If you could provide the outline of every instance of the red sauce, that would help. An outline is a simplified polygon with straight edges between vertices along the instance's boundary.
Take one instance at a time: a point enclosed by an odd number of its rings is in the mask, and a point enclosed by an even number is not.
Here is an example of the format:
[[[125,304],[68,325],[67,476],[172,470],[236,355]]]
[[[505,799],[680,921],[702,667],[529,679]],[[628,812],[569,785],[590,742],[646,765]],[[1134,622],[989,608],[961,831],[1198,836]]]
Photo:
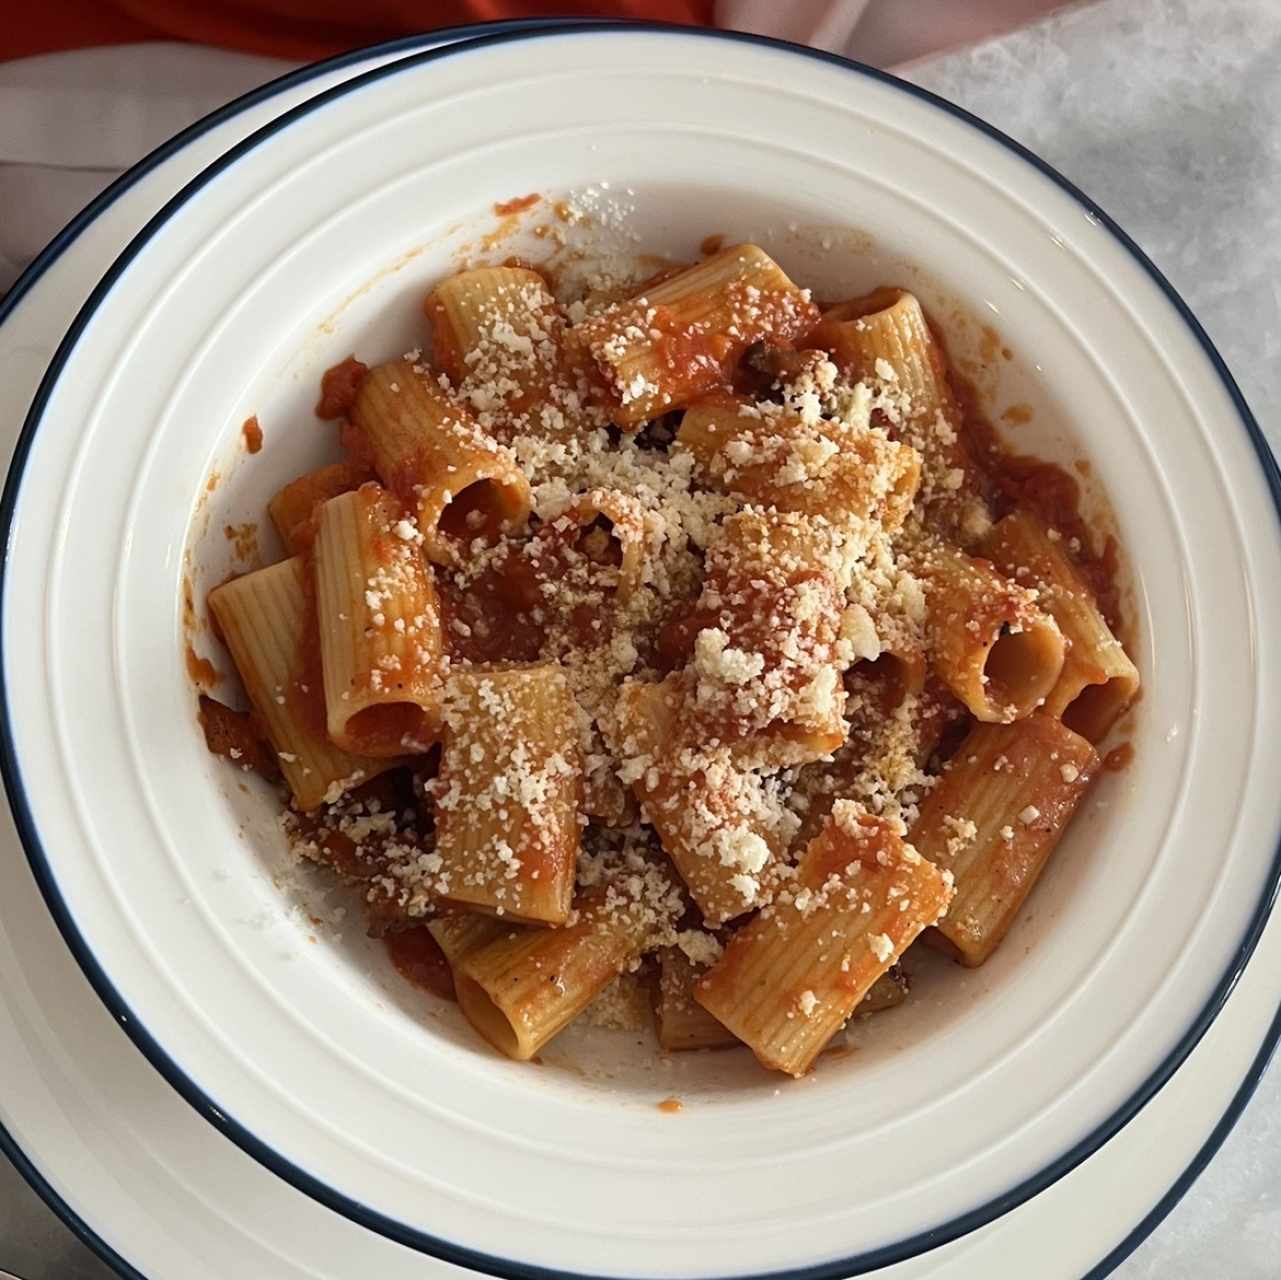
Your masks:
[[[657,665],[666,673],[682,668],[692,656],[697,635],[702,630],[716,625],[717,611],[710,610],[694,611],[692,602],[687,602],[673,610],[672,616],[659,628],[656,649]]]
[[[681,1100],[675,1097],[669,1097],[656,1104],[658,1110],[666,1114],[675,1114],[681,1112],[683,1108],[683,1104]]]
[[[724,245],[725,233],[717,233],[705,237],[700,245],[700,251],[703,256],[710,257],[720,252]]]
[[[372,475],[375,469],[373,452],[365,432],[353,423],[343,419],[340,425],[340,443],[347,455],[349,466]]]
[[[505,217],[523,212],[539,203],[543,197],[538,193],[531,193],[526,195],[493,205],[493,211],[496,216]]]
[[[543,631],[525,610],[531,588],[517,557],[510,557],[500,566],[486,570],[464,589],[460,589],[450,574],[439,574],[437,583],[445,648],[452,658],[478,663],[509,661],[529,663],[538,660],[543,640]]]
[[[184,574],[182,581],[182,597],[183,625],[184,633],[189,633],[195,629],[196,619],[194,596],[194,590],[189,574]]]
[[[1104,534],[1102,546],[1096,548],[1097,530],[1085,521],[1080,512],[1080,487],[1076,478],[1059,465],[1009,451],[981,410],[978,396],[972,385],[953,371],[951,384],[964,414],[964,439],[980,471],[996,520],[1017,508],[1031,510],[1062,535],[1074,564],[1093,592],[1110,627],[1118,633],[1122,626],[1118,584],[1119,549],[1114,535]]]
[[[383,941],[394,966],[407,980],[441,998],[451,1000],[456,999],[451,969],[444,954],[426,926],[418,926],[390,934]]]
[[[321,395],[315,409],[316,416],[325,420],[344,418],[349,415],[361,383],[368,371],[368,367],[352,355],[324,372],[321,382]]]
[[[994,362],[998,354],[1002,353],[1002,344],[999,335],[993,327],[984,325],[981,330],[982,336],[980,347],[980,359],[985,362],[990,363]]]
[[[1133,761],[1135,753],[1132,743],[1127,741],[1114,748],[1106,754],[1103,760],[1103,769],[1112,772],[1120,772],[1127,768]]]
[[[198,656],[189,642],[185,649],[185,657],[188,674],[199,689],[212,689],[218,682],[219,677],[215,668],[208,659]]]
[[[263,441],[263,434],[256,415],[252,415],[242,423],[242,431],[247,452],[252,455],[257,453],[261,450]]]
[[[661,305],[653,308],[654,315],[648,321],[650,328],[661,334],[654,345],[658,357],[679,383],[714,385],[721,376],[714,371],[709,378],[709,362],[718,368],[726,363],[735,352],[736,342],[723,333],[696,331],[676,317],[670,308]]]
[[[199,699],[198,718],[204,734],[208,750],[229,760],[239,766],[247,765],[262,776],[274,782],[281,776],[277,761],[255,716],[250,712],[238,711],[202,694]]]
[[[224,536],[232,544],[236,558],[243,561],[257,561],[259,552],[257,541],[257,522],[248,522],[241,525],[225,525]]]

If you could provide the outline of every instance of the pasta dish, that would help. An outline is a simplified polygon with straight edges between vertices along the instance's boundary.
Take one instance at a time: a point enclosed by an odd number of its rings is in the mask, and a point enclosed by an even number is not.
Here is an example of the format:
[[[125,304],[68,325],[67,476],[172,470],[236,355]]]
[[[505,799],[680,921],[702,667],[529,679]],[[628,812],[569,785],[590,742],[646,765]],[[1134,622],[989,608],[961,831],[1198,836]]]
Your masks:
[[[423,350],[368,366],[352,357],[325,374],[318,415],[335,422],[343,460],[294,479],[269,504],[287,558],[217,586],[207,603],[248,697],[243,711],[202,696],[199,709],[210,749],[283,783],[282,825],[293,851],[359,888],[370,931],[385,938],[399,967],[456,999],[474,1029],[506,1056],[528,1060],[579,1015],[607,1020],[605,1002],[648,1002],[663,1051],[746,1044],[765,1067],[801,1076],[849,1020],[896,1004],[908,994],[904,952],[927,945],[965,966],[981,966],[999,946],[1101,767],[1099,745],[1138,694],[1138,671],[1118,639],[1113,542],[1083,524],[1067,473],[1009,453],[980,420],[915,296],[898,288],[821,306],[759,247],[740,243],[630,287],[607,282],[570,298],[525,262],[460,270],[426,297]]]

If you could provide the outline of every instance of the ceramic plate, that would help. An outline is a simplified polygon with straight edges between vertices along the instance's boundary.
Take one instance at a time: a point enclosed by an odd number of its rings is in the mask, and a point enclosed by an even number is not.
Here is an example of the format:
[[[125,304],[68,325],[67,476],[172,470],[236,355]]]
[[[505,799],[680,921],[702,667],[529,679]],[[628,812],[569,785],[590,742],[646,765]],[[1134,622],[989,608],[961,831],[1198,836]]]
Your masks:
[[[217,165],[142,235],[98,291],[37,398],[10,488],[3,641],[10,724],[9,775],[29,851],[83,965],[153,1060],[239,1143],[309,1193],[411,1246],[504,1272],[540,1265],[603,1274],[748,1274],[787,1266],[846,1273],[901,1257],[993,1216],[1062,1174],[1126,1121],[1197,1041],[1250,953],[1273,892],[1278,800],[1249,784],[1257,746],[1275,729],[1275,688],[1254,655],[1276,636],[1276,512],[1250,423],[1194,327],[1096,212],[997,139],[896,82],[760,43],[688,33],[576,29],[419,56],[330,92]],[[312,942],[281,904],[260,823],[202,755],[181,663],[180,578],[206,478],[221,466],[238,501],[300,466],[299,430],[281,430],[256,479],[230,474],[235,434],[246,412],[297,425],[319,369],[355,345],[393,350],[413,325],[413,301],[459,250],[450,228],[482,228],[490,203],[525,190],[583,190],[634,190],[627,225],[659,249],[686,254],[709,229],[761,239],[800,275],[832,277],[857,243],[863,276],[918,266],[913,282],[937,308],[994,313],[1016,356],[988,390],[1033,397],[1039,450],[1090,456],[1131,557],[1148,692],[1134,728],[1138,764],[1103,791],[1038,895],[1036,912],[998,963],[903,1010],[894,1035],[806,1083],[779,1091],[735,1068],[682,1065],[676,1087],[694,1101],[675,1123],[657,1124],[652,1102],[673,1083],[631,1062],[600,1078],[601,1047],[584,1043],[581,1071],[532,1073],[486,1058],[449,1018],[430,1019],[352,939]]]

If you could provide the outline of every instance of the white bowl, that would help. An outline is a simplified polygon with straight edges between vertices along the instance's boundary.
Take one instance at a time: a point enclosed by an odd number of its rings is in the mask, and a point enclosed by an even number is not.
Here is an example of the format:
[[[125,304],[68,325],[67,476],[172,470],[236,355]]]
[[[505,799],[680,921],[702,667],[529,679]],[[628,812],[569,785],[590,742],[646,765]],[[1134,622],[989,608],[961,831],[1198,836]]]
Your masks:
[[[1008,141],[928,95],[848,63],[744,38],[608,26],[494,37],[409,58],[319,96],[239,147],[174,199],[110,271],[70,333],[33,407],[4,498],[8,538],[2,615],[6,779],[32,863],[65,934],[99,992],[153,1063],[231,1138],[310,1195],[405,1244],[487,1271],[524,1276],[539,1268],[614,1276],[747,1275],[783,1269],[847,1276],[926,1249],[994,1217],[1068,1171],[1129,1119],[1195,1045],[1247,960],[1277,888],[1281,793],[1260,769],[1281,725],[1271,653],[1281,636],[1276,469],[1218,357],[1168,286],[1096,208]],[[227,568],[205,531],[257,518],[276,484],[322,457],[332,434],[310,418],[319,371],[354,349],[376,358],[415,343],[422,292],[492,225],[491,203],[537,189],[550,195],[608,182],[644,246],[687,256],[709,231],[763,242],[794,274],[832,294],[893,279],[918,289],[982,379],[992,407],[1033,405],[1019,446],[1060,459],[1088,456],[1128,554],[1146,693],[1132,724],[1136,763],[1099,785],[1003,950],[980,972],[935,969],[908,1005],[859,1031],[859,1049],[798,1084],[767,1078],[741,1053],[662,1062],[613,1032],[566,1033],[541,1070],[495,1059],[448,1009],[403,984],[372,942],[308,920],[324,884],[286,875],[271,802],[204,752],[183,659],[185,551],[199,597]],[[263,454],[244,458],[239,424],[256,412],[266,432]],[[653,1104],[675,1093],[686,1108],[665,1116]]]

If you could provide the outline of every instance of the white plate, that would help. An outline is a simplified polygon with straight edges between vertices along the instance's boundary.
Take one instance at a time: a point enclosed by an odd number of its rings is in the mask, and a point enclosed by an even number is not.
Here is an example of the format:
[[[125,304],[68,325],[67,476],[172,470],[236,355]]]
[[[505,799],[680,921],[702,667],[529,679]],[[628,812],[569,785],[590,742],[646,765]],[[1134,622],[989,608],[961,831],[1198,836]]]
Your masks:
[[[932,1054],[930,1037],[911,1044],[917,1027],[906,1031],[891,1071],[874,1054],[860,1055],[859,1081],[834,1071],[831,1080],[790,1091],[764,1107],[755,1102],[715,1102],[709,1090],[705,1106],[687,1112],[677,1133],[683,1148],[692,1141],[696,1163],[737,1158],[715,1181],[712,1230],[699,1235],[699,1271],[753,1270],[781,1262],[823,1262],[880,1245],[904,1247],[900,1223],[915,1223],[912,1231],[952,1216],[946,1230],[962,1229],[966,1210],[988,1213],[1063,1171],[1067,1162],[1085,1153],[1072,1143],[1097,1141],[1173,1068],[1225,992],[1227,977],[1245,957],[1241,953],[1271,862],[1271,845],[1276,835],[1275,801],[1249,791],[1235,806],[1241,823],[1220,864],[1192,860],[1189,845],[1198,828],[1188,825],[1163,844],[1152,831],[1151,817],[1140,823],[1133,807],[1116,804],[1093,817],[1094,841],[1078,841],[1069,872],[1057,878],[1034,927],[1025,932],[1037,962],[996,976],[989,985],[1000,998],[1001,1010],[983,1009],[996,1003],[985,983],[970,983],[962,998],[981,1007],[982,1019],[951,1029],[946,1053],[958,1073],[966,1067],[965,1054],[982,1051],[974,1027],[1016,1038],[1023,1026],[1036,1027],[1031,1048],[1037,1050],[1035,1081],[1026,1068],[1028,1047],[1019,1063],[994,1064],[980,1080],[953,1081],[957,1102],[941,1129],[890,1165],[878,1164],[869,1172],[851,1145],[876,1153],[876,1135],[866,1129],[841,1134],[820,1151],[813,1141],[802,1166],[793,1158],[786,1188],[768,1182],[768,1191],[793,1194],[789,1214],[793,1223],[819,1203],[816,1186],[841,1175],[841,1187],[856,1202],[870,1203],[872,1192],[896,1186],[926,1157],[937,1165],[941,1157],[933,1153],[950,1143],[971,1156],[970,1168],[958,1179],[953,1158],[945,1155],[928,1201],[936,1217],[922,1217],[922,1204],[900,1194],[894,1203],[878,1206],[875,1235],[856,1213],[808,1230],[801,1241],[772,1219],[749,1241],[749,1233],[733,1227],[732,1214],[764,1194],[746,1163],[754,1158],[751,1143],[737,1143],[729,1130],[748,1111],[759,1130],[787,1131],[787,1147],[769,1150],[778,1167],[815,1133],[840,1101],[845,1122],[852,1107],[853,1087],[866,1080],[878,1089],[889,1114],[886,1127],[903,1123],[895,1118],[897,1105],[917,1086],[940,1081],[938,1023],[949,1015],[936,1001],[915,1021],[934,1021]],[[1130,548],[1143,573],[1150,648],[1139,771],[1132,780],[1160,810],[1170,795],[1159,789],[1185,767],[1192,785],[1227,785],[1245,775],[1253,747],[1251,735],[1230,730],[1248,724],[1257,708],[1256,733],[1266,735],[1276,701],[1265,687],[1266,672],[1253,670],[1245,647],[1232,650],[1249,629],[1244,623],[1235,637],[1229,624],[1235,608],[1255,607],[1261,644],[1275,625],[1276,601],[1263,593],[1256,564],[1243,558],[1244,578],[1216,580],[1213,565],[1232,564],[1233,512],[1225,505],[1220,466],[1236,487],[1234,498],[1243,520],[1254,520],[1249,556],[1275,552],[1275,520],[1243,434],[1232,436],[1234,408],[1192,335],[1180,329],[1168,302],[1099,222],[1082,222],[1080,206],[1024,165],[926,102],[907,98],[902,90],[855,78],[845,69],[814,63],[805,94],[791,99],[776,124],[790,137],[812,137],[805,116],[809,93],[847,106],[856,117],[849,136],[858,136],[861,161],[883,173],[896,172],[883,150],[907,145],[913,126],[954,157],[934,173],[924,166],[910,178],[926,185],[946,173],[948,184],[960,181],[954,171],[967,156],[974,167],[951,197],[1006,221],[1001,224],[1000,244],[1005,263],[1015,271],[1017,287],[992,272],[992,263],[971,247],[972,267],[944,250],[954,247],[947,238],[965,235],[959,208],[935,192],[937,206],[949,217],[935,222],[927,209],[910,209],[900,202],[892,225],[877,201],[902,202],[862,182],[856,189],[863,226],[872,226],[885,259],[900,253],[933,266],[952,292],[1005,308],[1008,329],[1045,361],[1041,402],[1071,401],[1082,439],[1113,492],[1128,495],[1121,523]],[[27,737],[45,693],[38,666],[22,668],[15,663],[44,659],[45,639],[34,624],[43,620],[31,574],[46,568],[43,553],[56,540],[58,556],[84,560],[92,550],[85,541],[107,548],[106,557],[114,565],[113,505],[104,496],[115,482],[129,492],[127,445],[143,432],[123,427],[132,418],[147,422],[147,431],[165,431],[146,404],[151,378],[130,384],[130,365],[104,377],[122,334],[142,342],[136,318],[151,304],[150,287],[162,279],[165,246],[177,253],[185,245],[182,270],[199,274],[213,240],[208,225],[234,230],[235,214],[222,214],[213,198],[219,191],[234,205],[248,187],[260,192],[259,203],[272,199],[264,173],[252,179],[244,167],[274,155],[286,172],[295,161],[280,144],[300,145],[303,154],[326,144],[325,116],[341,113],[364,95],[327,104],[251,152],[203,191],[201,199],[180,209],[106,295],[46,408],[44,424],[28,462],[28,477],[61,467],[58,449],[88,449],[81,466],[93,472],[92,509],[100,518],[87,535],[83,530],[90,522],[62,519],[59,508],[22,501],[16,535],[21,554],[11,565],[6,597],[7,676],[31,796],[57,880],[78,926],[107,965],[120,994],[237,1122],[247,1121],[297,1162],[315,1160],[333,1182],[376,1192],[375,1201],[429,1228],[437,1225],[428,1213],[405,1212],[412,1204],[413,1175],[404,1177],[384,1167],[377,1154],[344,1149],[345,1135],[334,1134],[331,1152],[300,1131],[305,1125],[275,1099],[270,1085],[223,1047],[191,1009],[216,1010],[238,981],[234,968],[207,968],[243,906],[232,911],[201,875],[220,868],[200,855],[227,826],[226,815],[201,781],[200,795],[183,791],[183,786],[210,776],[190,734],[182,739],[181,674],[164,644],[176,648],[176,558],[189,506],[171,529],[176,492],[191,498],[200,482],[204,467],[218,451],[212,434],[201,435],[194,425],[206,417],[223,431],[224,453],[247,397],[256,408],[274,402],[283,412],[290,390],[266,367],[270,361],[240,364],[232,379],[224,370],[225,395],[211,366],[200,365],[220,355],[216,339],[194,363],[188,347],[197,342],[180,313],[163,315],[166,340],[174,345],[162,348],[159,337],[147,341],[158,367],[189,368],[194,379],[209,374],[212,397],[198,413],[186,412],[186,438],[196,438],[192,455],[181,457],[166,444],[164,479],[148,474],[144,463],[137,512],[140,523],[123,580],[119,616],[150,642],[147,703],[159,707],[159,716],[148,715],[145,731],[178,736],[148,750],[148,757],[172,762],[171,795],[154,796],[157,812],[170,814],[171,830],[207,832],[184,854],[192,873],[187,883],[158,884],[178,866],[159,857],[138,864],[145,876],[131,869],[128,849],[113,849],[100,868],[89,859],[91,833],[56,827],[58,804],[89,803],[95,815],[105,814],[107,804],[130,804],[129,789],[113,771],[127,760],[127,751],[118,759],[111,754],[128,739],[122,732],[117,743],[108,732],[94,751],[94,775],[78,769],[74,776],[84,789],[111,788],[94,798],[56,796],[57,774],[34,768],[38,738]],[[583,1114],[590,1113],[595,1130],[606,1141],[630,1133],[629,1151],[662,1162],[672,1144],[671,1130],[632,1122],[650,1116],[622,1106],[617,1116],[598,1103],[600,1091],[591,1085],[560,1081],[536,1088],[442,1036],[428,1037],[394,1008],[380,1010],[369,996],[374,974],[365,987],[347,977],[342,962],[306,946],[300,936],[291,948],[292,962],[265,963],[271,948],[283,949],[279,935],[264,945],[251,930],[233,931],[235,955],[248,955],[256,947],[262,952],[261,967],[234,1002],[221,1005],[264,1039],[284,1024],[279,1015],[266,1015],[261,985],[272,984],[292,1002],[309,988],[333,994],[325,1009],[307,1013],[332,1038],[342,1038],[338,1021],[350,1019],[353,1043],[378,1048],[375,1040],[360,1040],[362,1026],[397,1036],[405,1061],[377,1062],[382,1072],[438,1063],[446,1090],[454,1072],[471,1108],[483,1087],[494,1102],[485,1115],[501,1116],[514,1098],[530,1099],[543,1117],[555,1112],[575,1120],[557,1132],[560,1185],[574,1176],[568,1156],[583,1152]],[[671,109],[699,113],[699,129],[707,129],[704,89],[715,87],[717,110],[737,108],[736,118],[749,119],[756,91],[750,78],[767,81],[780,72],[779,58],[791,65],[795,55],[743,44],[739,53],[719,60],[716,86],[706,85],[706,73],[688,74],[684,65],[694,56],[679,49],[704,49],[703,36],[626,36],[633,67],[652,60],[653,74],[669,77]],[[679,1253],[689,1247],[674,1232],[664,1241],[640,1236],[627,1239],[627,1258],[567,1230],[542,1232],[529,1222],[505,1230],[490,1219],[490,1235],[456,1203],[443,1215],[452,1240],[494,1249],[495,1239],[514,1245],[519,1240],[522,1261],[559,1261],[571,1266],[614,1273],[683,1268]],[[827,220],[842,204],[818,185],[803,183],[808,161],[787,158],[783,141],[774,154],[772,176],[796,192],[787,204],[806,220]],[[555,75],[579,56],[573,50],[593,41],[590,64],[608,74],[610,45],[624,38],[617,32],[539,40],[539,77]],[[81,668],[90,686],[73,697],[82,734],[84,723],[100,724],[105,731],[120,710],[112,704],[114,653],[106,656],[105,675]],[[552,184],[580,182],[602,174],[586,142],[568,140],[543,162]],[[395,129],[397,106],[422,103],[423,84],[412,67],[385,81],[377,96],[379,127]],[[95,609],[107,634],[115,583],[77,578],[77,626],[93,635]],[[1221,514],[1223,542],[1205,533],[1186,549],[1186,562],[1170,551],[1179,551],[1171,510],[1191,510],[1199,502],[1209,514]],[[624,1216],[610,1198],[596,1202],[616,1219],[611,1226],[620,1240],[645,1209],[663,1224],[680,1222],[681,1203],[655,1193]],[[1249,677],[1216,689],[1216,674],[1207,664],[1191,665],[1187,646],[1208,642],[1211,618],[1223,623],[1228,635],[1215,634],[1217,655],[1228,649],[1225,670],[1236,664]],[[314,1082],[301,1073],[321,1075],[328,1066],[315,1058],[316,1051],[281,1057],[280,1050],[259,1046],[295,1092],[305,1094]],[[244,262],[223,258],[213,283],[234,293],[244,282],[234,277],[256,275],[268,289],[280,289],[263,263],[252,260],[255,252],[270,253],[270,244],[250,246]],[[421,1142],[425,1130],[411,1099],[381,1098],[390,1125],[417,1115],[418,1131],[393,1128],[375,1135],[371,1145],[378,1154],[393,1150],[397,1137],[406,1131]],[[510,186],[470,187],[472,208],[532,186],[549,186],[548,178],[504,166],[504,182]],[[72,432],[70,423],[92,415],[75,397],[104,397],[95,411],[111,418],[113,446],[98,455],[94,427],[83,438]],[[320,317],[342,287],[324,278],[302,282],[290,304]],[[344,257],[342,271],[360,283],[395,256],[396,236],[379,237],[377,254],[367,261]],[[510,86],[518,69],[500,61],[523,48],[499,45],[484,54],[491,84]],[[669,175],[693,182],[693,160],[681,150],[680,134],[667,139],[662,164]],[[93,878],[109,867],[108,880],[123,874],[129,882],[128,913],[98,891]],[[1115,984],[1099,976],[1105,951],[1107,964],[1122,966],[1131,987],[1112,1009],[1099,992],[1114,993]],[[717,150],[724,163],[723,190],[748,180],[729,141]],[[316,1094],[304,1103],[317,1116],[332,1116],[342,1094],[342,1072],[336,1073],[332,1097]],[[684,227],[668,226],[673,237],[708,229],[708,207],[690,207]],[[137,911],[150,946],[152,958],[128,961],[127,950],[140,945],[127,916]],[[472,53],[447,58],[432,69],[432,94],[449,87],[442,82]],[[1049,1022],[1039,1002],[1053,994],[1046,976],[1053,973],[1063,988],[1061,1007]],[[184,981],[169,989],[153,967],[157,962],[181,962]],[[255,319],[287,343],[300,332],[255,309]],[[1119,439],[1108,439],[1094,423],[1099,406],[1117,416]],[[1172,507],[1122,482],[1132,475],[1171,495]],[[1154,450],[1163,470],[1152,469],[1145,424],[1161,420],[1160,440]],[[774,216],[758,203],[753,209],[744,188],[735,207],[756,220]],[[146,830],[146,816],[112,822],[111,830],[130,834]],[[1129,358],[1124,370],[1097,353],[1100,340]],[[1021,195],[1022,205],[1012,209],[996,194],[1003,180]],[[55,694],[69,673],[56,651],[51,655]],[[675,1193],[687,1199],[700,1189],[663,1172]],[[132,644],[121,648],[127,712]],[[1179,643],[1181,589],[1188,594],[1186,641]],[[247,871],[216,883],[230,894],[248,881]],[[402,272],[395,289],[411,295],[422,281]],[[445,1152],[446,1131],[473,1114],[462,1107],[438,1135]],[[142,611],[168,609],[170,626],[154,625]],[[61,590],[57,563],[48,568],[56,611]],[[1226,424],[1213,450],[1208,447],[1206,424]],[[386,290],[370,289],[369,309],[386,306]],[[986,1145],[996,1122],[1005,1139],[999,1150]],[[610,1189],[636,1175],[623,1169],[610,1173]],[[324,365],[323,341],[307,353],[312,364]],[[1187,707],[1199,705],[1201,722],[1189,731]],[[167,546],[173,562],[168,567],[149,561]],[[236,327],[247,348],[271,349]],[[160,289],[172,302],[194,286]],[[1058,233],[1059,250],[1046,253],[1047,231]],[[127,397],[128,414],[112,411],[113,397]],[[644,165],[645,147],[637,144],[628,161]],[[1169,743],[1164,732],[1177,722],[1184,732]],[[721,1191],[748,1193],[732,1202],[720,1203]],[[463,1181],[466,1171],[454,1163],[444,1173]],[[1083,985],[1072,981],[1083,967],[1093,972]],[[1105,274],[1092,277],[1082,265],[1082,257]],[[608,126],[597,126],[593,139],[608,141]],[[893,113],[893,126],[875,119],[878,111]],[[69,493],[64,510],[78,510],[77,495]],[[462,71],[460,90],[475,74],[474,66]],[[702,1177],[703,1204],[711,1199],[708,1177]],[[425,274],[438,270],[429,260],[414,268]],[[199,950],[202,930],[209,930],[208,951]],[[402,103],[387,87],[406,86]],[[350,341],[350,329],[336,335],[337,346]],[[361,160],[383,153],[382,147],[363,151]],[[584,1199],[593,1189],[591,1178],[582,1179]],[[248,1133],[233,1128],[233,1136],[251,1143]],[[522,123],[534,124],[533,111],[522,112]],[[15,625],[16,616],[26,619],[26,635]],[[1142,894],[1135,887],[1147,872],[1147,886]],[[1202,839],[1219,839],[1211,824]],[[1098,1052],[1105,1031],[1110,1052]],[[1213,823],[1214,815],[1194,814],[1203,823]],[[201,985],[207,972],[218,989]],[[215,220],[202,228],[197,213]],[[360,326],[360,316],[349,309],[352,325]],[[289,971],[308,970],[296,983]],[[1009,1193],[1000,1203],[984,1204],[1002,1193]],[[490,1160],[484,1171],[491,1174],[499,1167]],[[1177,362],[1179,377],[1172,376],[1170,361]],[[520,1118],[509,1111],[508,1129]],[[263,889],[259,902],[275,901]],[[1020,1131],[1017,1120],[1035,1118]],[[340,1204],[346,1212],[360,1213],[350,1204]],[[333,1151],[343,1155],[333,1163],[327,1162]],[[1123,290],[1127,307],[1112,289]],[[1115,895],[1103,901],[1109,883]],[[411,1109],[396,1116],[402,1102]]]

